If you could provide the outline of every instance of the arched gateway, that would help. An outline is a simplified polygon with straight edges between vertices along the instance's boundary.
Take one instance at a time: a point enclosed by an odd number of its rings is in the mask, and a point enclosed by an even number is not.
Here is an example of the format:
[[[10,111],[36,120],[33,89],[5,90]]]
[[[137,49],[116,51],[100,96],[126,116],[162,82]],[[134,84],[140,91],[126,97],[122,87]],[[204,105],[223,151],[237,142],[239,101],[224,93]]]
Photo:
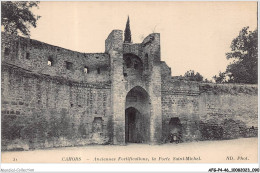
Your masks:
[[[149,143],[150,135],[150,99],[148,94],[142,87],[136,86],[129,91],[126,97],[125,112],[125,142],[128,143]]]

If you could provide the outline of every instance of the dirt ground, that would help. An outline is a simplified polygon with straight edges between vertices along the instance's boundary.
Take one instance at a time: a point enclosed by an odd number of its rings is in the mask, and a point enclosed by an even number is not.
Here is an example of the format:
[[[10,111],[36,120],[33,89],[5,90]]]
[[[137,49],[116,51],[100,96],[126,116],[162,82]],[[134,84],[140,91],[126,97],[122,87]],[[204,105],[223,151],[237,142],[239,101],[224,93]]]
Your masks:
[[[94,145],[79,147],[69,147],[27,151],[12,151],[2,152],[2,163],[254,163],[258,162],[258,138],[240,138],[240,139],[216,141],[204,141],[184,143],[174,144],[150,145],[146,144],[129,144],[124,146],[108,145]]]

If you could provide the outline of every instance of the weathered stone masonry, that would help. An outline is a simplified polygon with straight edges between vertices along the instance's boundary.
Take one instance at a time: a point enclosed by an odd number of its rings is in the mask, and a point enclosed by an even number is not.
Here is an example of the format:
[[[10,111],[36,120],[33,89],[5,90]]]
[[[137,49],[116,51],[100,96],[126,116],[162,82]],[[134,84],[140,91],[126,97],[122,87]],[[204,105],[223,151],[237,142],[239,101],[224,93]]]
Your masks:
[[[87,54],[75,52],[36,41],[18,37],[2,34],[2,71],[1,75],[2,83],[2,124],[11,124],[7,120],[16,120],[23,118],[32,117],[34,114],[43,116],[47,122],[51,122],[53,116],[58,124],[65,115],[69,115],[69,121],[68,128],[75,128],[75,137],[80,135],[79,127],[83,127],[84,131],[79,138],[85,139],[76,141],[74,139],[69,141],[59,140],[55,138],[56,142],[44,141],[44,147],[75,145],[80,145],[92,143],[107,143],[112,139],[110,130],[112,127],[111,121],[110,90],[111,86],[109,68],[109,55],[104,53],[91,54]],[[38,147],[37,136],[33,136],[32,147]],[[21,132],[13,138],[25,138],[25,142],[27,137],[21,137],[23,128],[16,128]],[[66,69],[67,61],[72,63],[71,69]],[[55,140],[48,137],[49,130],[44,132],[46,139]],[[10,140],[3,140],[3,145],[8,144]],[[25,126],[30,122],[22,122],[21,126]],[[94,129],[101,124],[103,129]],[[52,65],[47,64],[51,57]],[[3,129],[3,133],[8,129]],[[57,134],[57,137],[62,134]]]
[[[177,131],[181,137],[181,141],[228,139],[232,138],[256,136],[257,122],[257,85],[245,85],[231,84],[233,85],[199,83],[176,79],[171,76],[171,69],[161,60],[160,49],[160,34],[154,33],[146,37],[142,43],[123,43],[123,32],[119,30],[112,30],[105,42],[105,53],[81,53],[54,46],[34,40],[2,33],[1,71],[2,127],[2,150],[40,148],[94,144],[113,144],[124,145],[131,142],[138,143],[160,144],[169,141],[170,134]]]
[[[182,125],[182,141],[205,140],[230,139],[240,137],[248,137],[257,135],[258,117],[257,107],[258,108],[257,85],[229,84],[221,84],[203,83],[191,82],[183,80],[176,80],[169,76],[168,77],[164,75],[164,79],[162,83],[162,98],[163,126],[163,135],[164,139],[169,135],[170,129],[170,121],[174,118],[178,118]]]

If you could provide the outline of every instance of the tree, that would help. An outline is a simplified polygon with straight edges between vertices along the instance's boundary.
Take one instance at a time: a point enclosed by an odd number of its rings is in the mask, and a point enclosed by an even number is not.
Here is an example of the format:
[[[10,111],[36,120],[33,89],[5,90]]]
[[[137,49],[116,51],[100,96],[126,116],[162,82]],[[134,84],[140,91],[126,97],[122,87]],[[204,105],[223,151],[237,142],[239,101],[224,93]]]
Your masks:
[[[233,59],[233,63],[232,63],[227,67],[226,72],[230,78],[231,79],[227,82],[244,83],[256,84],[258,76],[257,77],[258,66],[257,68],[258,56],[258,33],[257,29],[253,31],[248,31],[248,27],[244,27],[240,32],[238,36],[233,40],[230,47],[231,47],[231,52],[226,53],[226,58],[229,59]]]
[[[212,80],[210,80],[206,78],[205,78],[204,82],[207,83],[212,83]]]
[[[184,77],[191,81],[199,81],[197,82],[203,81],[203,76],[199,73],[198,72],[195,74],[194,70],[191,70],[187,71],[184,75]]]
[[[1,8],[1,18],[2,22],[1,24],[4,29],[4,31],[10,34],[15,34],[16,36],[19,32],[25,36],[30,36],[30,26],[36,27],[37,25],[37,21],[40,17],[41,16],[36,16],[32,13],[31,9],[34,7],[38,7],[39,2],[33,1],[2,1]]]
[[[227,82],[226,79],[226,73],[224,72],[219,72],[218,76],[214,75],[216,76],[213,76],[213,80],[214,79],[216,83],[223,83]]]
[[[127,19],[126,27],[124,33],[124,43],[131,43],[132,42],[131,37],[130,23],[129,16],[128,17],[128,21]]]

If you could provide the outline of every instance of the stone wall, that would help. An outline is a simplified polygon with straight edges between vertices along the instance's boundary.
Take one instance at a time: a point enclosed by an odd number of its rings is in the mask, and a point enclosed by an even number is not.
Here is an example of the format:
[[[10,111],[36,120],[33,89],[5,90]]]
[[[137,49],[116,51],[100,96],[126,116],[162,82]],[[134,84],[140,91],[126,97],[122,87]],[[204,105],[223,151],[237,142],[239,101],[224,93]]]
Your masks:
[[[58,76],[73,80],[80,82],[86,82],[90,83],[105,82],[110,81],[110,61],[108,53],[82,53],[78,52],[47,44],[39,41],[26,38],[9,35],[5,33],[2,33],[1,47],[2,49],[1,55],[2,59],[1,60],[7,63],[12,64],[33,72],[53,76]]]
[[[113,137],[113,128],[111,112],[111,92],[110,69],[110,59],[108,54],[104,53],[80,53],[26,38],[13,36],[2,33],[1,80],[1,104],[2,120],[2,150],[41,148],[67,146],[75,146],[95,143],[99,144],[112,143]]]
[[[163,135],[164,142],[166,141],[170,134],[170,126],[169,124],[172,118],[179,118],[182,125],[182,140],[185,141],[200,140],[223,139],[230,139],[240,137],[245,137],[256,136],[257,132],[258,112],[258,106],[257,85],[222,84],[202,83],[193,82],[189,81],[168,79],[162,82],[162,88]]]
[[[200,102],[202,102],[200,109],[201,114],[200,118],[204,120],[204,121],[212,119],[223,119],[230,118],[242,121],[249,127],[253,126],[257,128],[258,120],[257,122],[258,107],[257,85],[238,85],[232,84],[228,85],[221,84],[217,85],[211,85],[207,92],[201,93],[200,98]]]
[[[126,145],[126,135],[126,109],[131,114],[136,113],[137,120],[136,125],[138,131],[133,138],[138,142],[157,144],[169,141],[169,136],[173,133],[178,133],[182,141],[221,139],[256,136],[257,132],[257,85],[217,84],[186,81],[181,78],[175,78],[171,76],[171,70],[165,62],[161,61],[160,46],[160,34],[154,33],[147,36],[141,44],[123,43],[123,30],[112,30],[105,42],[105,53],[80,53],[26,38],[8,35],[2,32],[2,42],[1,63],[2,71],[1,75],[2,121],[2,148],[9,150],[20,148],[39,148],[93,144],[115,144]],[[128,121],[134,121],[130,117]]]

